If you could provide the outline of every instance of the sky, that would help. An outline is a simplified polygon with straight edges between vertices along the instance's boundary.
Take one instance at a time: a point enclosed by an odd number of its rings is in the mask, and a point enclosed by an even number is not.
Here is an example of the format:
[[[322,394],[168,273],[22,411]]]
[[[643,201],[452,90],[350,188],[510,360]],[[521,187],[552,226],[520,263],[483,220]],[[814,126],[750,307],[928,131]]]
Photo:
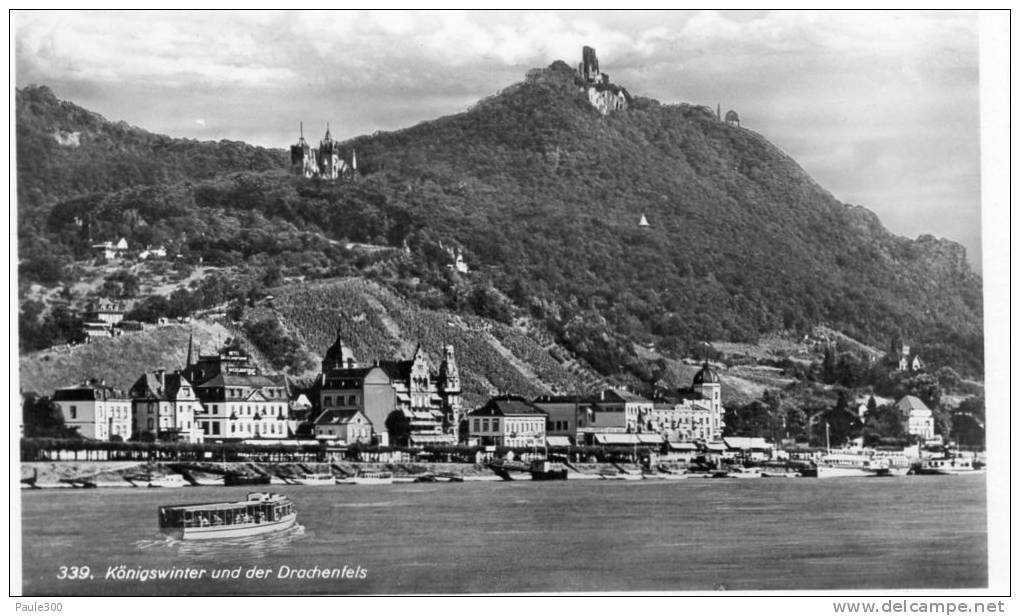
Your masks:
[[[743,126],[760,133],[793,158],[837,199],[873,210],[891,232],[911,237],[927,233],[962,243],[974,268],[981,270],[981,172],[978,19],[974,13],[749,11],[535,12],[87,12],[18,12],[14,14],[15,85],[46,84],[60,97],[106,116],[158,133],[205,140],[233,139],[270,147],[285,147],[296,141],[302,120],[307,138],[318,140],[328,123],[335,138],[393,130],[467,109],[475,102],[523,79],[527,70],[561,60],[577,65],[583,44],[596,48],[601,69],[633,94],[669,103],[683,102],[737,110]]]

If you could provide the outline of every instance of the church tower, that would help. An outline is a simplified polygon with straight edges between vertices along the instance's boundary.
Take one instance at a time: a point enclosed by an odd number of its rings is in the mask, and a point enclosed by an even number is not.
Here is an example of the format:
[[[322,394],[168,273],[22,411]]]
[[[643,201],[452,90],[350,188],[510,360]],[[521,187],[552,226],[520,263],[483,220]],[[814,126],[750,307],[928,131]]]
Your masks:
[[[457,437],[462,414],[461,393],[461,383],[453,345],[444,345],[443,356],[439,369],[437,388],[442,401],[444,418],[444,431]]]

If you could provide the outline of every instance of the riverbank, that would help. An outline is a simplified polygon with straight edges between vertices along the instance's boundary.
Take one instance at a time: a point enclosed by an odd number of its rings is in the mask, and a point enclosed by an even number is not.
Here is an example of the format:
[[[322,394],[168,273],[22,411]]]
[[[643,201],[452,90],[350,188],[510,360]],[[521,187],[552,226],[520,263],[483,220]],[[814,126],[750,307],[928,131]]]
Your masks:
[[[21,467],[21,482],[23,486],[45,489],[84,487],[135,487],[139,485],[138,477],[156,477],[166,475],[183,475],[188,485],[217,485],[229,474],[251,477],[269,477],[269,484],[287,484],[307,475],[332,475],[338,479],[367,474],[389,473],[395,477],[413,478],[430,477],[468,481],[501,480],[499,476],[486,464],[424,462],[420,463],[390,463],[345,461],[328,463],[178,462],[52,461],[48,462],[22,462]],[[602,463],[577,463],[568,465],[568,479],[594,479],[642,476],[642,468],[634,464]],[[681,475],[684,469],[678,465],[672,471]]]

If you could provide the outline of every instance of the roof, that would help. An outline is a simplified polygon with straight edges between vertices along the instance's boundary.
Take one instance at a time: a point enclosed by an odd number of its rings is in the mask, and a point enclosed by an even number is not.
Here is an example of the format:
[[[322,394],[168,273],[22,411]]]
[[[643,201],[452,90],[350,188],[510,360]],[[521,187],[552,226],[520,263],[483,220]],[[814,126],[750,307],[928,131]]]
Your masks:
[[[410,378],[411,368],[413,364],[413,360],[385,360],[378,363],[379,367],[383,369],[392,380],[406,381]]]
[[[900,399],[895,405],[902,411],[924,410],[931,411],[918,397],[911,395],[907,395]]]
[[[409,439],[412,443],[419,444],[455,444],[455,437],[450,434],[418,434],[412,433],[409,435]]]
[[[595,443],[607,445],[635,445],[639,443],[639,441],[636,434],[618,433],[597,433],[594,435]]]
[[[739,449],[743,450],[752,449],[771,449],[771,445],[766,442],[764,438],[760,437],[724,437],[723,440],[727,447],[731,449]]]
[[[603,392],[598,402],[626,402],[649,403],[650,401],[638,395],[626,390],[614,389],[608,389]]]
[[[321,413],[314,421],[315,425],[341,425],[351,423],[357,415],[362,413],[358,410],[332,410]]]
[[[695,443],[691,442],[685,442],[669,441],[668,444],[669,448],[673,450],[688,451],[694,451],[698,449],[698,447]]]
[[[545,403],[583,403],[591,401],[592,395],[580,394],[554,395],[547,394],[535,398],[532,402],[536,404]]]
[[[199,387],[205,389],[216,387],[249,387],[253,388],[270,387],[282,387],[286,385],[286,381],[284,375],[237,375],[225,374],[221,372],[212,378],[202,383]]]
[[[516,396],[503,396],[490,399],[484,406],[469,413],[470,416],[539,416],[546,417],[547,413],[533,404],[523,398]]]
[[[607,445],[643,445],[658,444],[662,443],[662,436],[654,434],[638,434],[616,433],[596,433],[594,436],[596,443]]]
[[[693,379],[693,384],[696,385],[708,383],[720,383],[718,374],[709,364],[707,360],[703,364],[702,368],[696,373]]]
[[[96,383],[94,379],[88,382],[55,390],[53,398],[51,398],[55,401],[128,400],[127,393],[106,385],[101,382]]]
[[[190,383],[180,373],[164,373],[163,382],[160,383],[158,372],[146,372],[133,384],[129,391],[129,395],[133,398],[168,400],[172,399],[181,387],[191,387]]]

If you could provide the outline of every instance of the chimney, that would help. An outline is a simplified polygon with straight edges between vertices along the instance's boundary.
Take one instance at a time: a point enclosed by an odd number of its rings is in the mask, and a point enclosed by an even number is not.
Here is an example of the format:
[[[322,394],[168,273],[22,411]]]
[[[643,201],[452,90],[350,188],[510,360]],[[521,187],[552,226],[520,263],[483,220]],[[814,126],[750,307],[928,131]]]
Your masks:
[[[159,382],[160,388],[163,389],[165,388],[165,372],[166,372],[164,368],[158,368],[154,371]]]

